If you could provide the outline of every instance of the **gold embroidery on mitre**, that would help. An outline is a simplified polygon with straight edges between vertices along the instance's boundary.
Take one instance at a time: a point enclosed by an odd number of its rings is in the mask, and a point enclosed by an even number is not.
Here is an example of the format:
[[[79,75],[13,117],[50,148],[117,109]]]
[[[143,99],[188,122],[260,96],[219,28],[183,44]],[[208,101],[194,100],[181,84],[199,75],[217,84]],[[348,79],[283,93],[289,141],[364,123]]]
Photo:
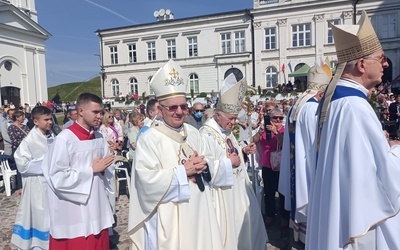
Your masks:
[[[179,72],[174,69],[176,68],[171,68],[173,69],[169,72],[170,78],[166,78],[165,81],[165,86],[171,85],[174,86],[178,86],[184,84],[183,78],[181,77],[179,77]]]

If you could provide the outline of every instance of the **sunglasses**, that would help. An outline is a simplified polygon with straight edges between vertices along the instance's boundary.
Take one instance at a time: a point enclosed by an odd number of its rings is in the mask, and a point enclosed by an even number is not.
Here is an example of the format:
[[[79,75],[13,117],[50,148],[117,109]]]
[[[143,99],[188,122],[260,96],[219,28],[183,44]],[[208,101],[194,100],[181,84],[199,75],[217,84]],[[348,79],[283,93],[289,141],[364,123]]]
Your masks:
[[[195,109],[195,112],[204,112],[206,110],[202,109]]]
[[[273,116],[272,119],[276,119],[277,121],[277,119],[282,120],[285,118],[281,116]]]
[[[171,112],[175,112],[179,109],[177,108],[180,107],[182,111],[186,111],[188,109],[188,105],[187,104],[175,105],[168,106],[160,104],[160,106],[161,106],[167,110]]]

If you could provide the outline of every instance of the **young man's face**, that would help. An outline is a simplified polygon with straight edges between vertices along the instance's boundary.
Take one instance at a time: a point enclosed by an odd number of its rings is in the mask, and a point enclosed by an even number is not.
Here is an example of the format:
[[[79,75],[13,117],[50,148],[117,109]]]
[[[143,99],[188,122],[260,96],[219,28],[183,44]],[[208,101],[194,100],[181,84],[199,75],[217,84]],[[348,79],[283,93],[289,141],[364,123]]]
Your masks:
[[[78,108],[78,119],[79,124],[88,129],[91,127],[95,128],[99,126],[101,118],[101,114],[102,108],[100,104],[91,101],[87,103]]]
[[[34,119],[33,121],[36,127],[37,125],[38,129],[42,131],[44,135],[47,131],[51,130],[52,124],[53,124],[51,115],[49,114],[47,115],[40,115],[39,119]]]

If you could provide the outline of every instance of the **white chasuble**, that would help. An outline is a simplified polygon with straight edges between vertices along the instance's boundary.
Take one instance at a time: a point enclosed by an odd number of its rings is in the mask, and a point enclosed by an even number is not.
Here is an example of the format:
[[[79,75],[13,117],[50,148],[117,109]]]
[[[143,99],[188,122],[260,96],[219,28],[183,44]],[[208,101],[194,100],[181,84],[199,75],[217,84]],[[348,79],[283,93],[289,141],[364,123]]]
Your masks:
[[[368,90],[357,83],[346,80],[340,80],[335,90],[321,134],[314,180],[312,181],[307,214],[307,225],[306,248],[311,250],[320,249],[328,250],[345,249],[400,249],[400,180],[400,146],[390,146],[382,130],[381,124],[366,97]],[[370,238],[372,232],[373,242],[364,247],[358,247],[359,242]]]
[[[71,239],[83,236],[97,235],[104,229],[111,227],[114,222],[113,215],[108,198],[108,193],[114,191],[110,182],[114,175],[114,164],[107,168],[103,173],[93,174],[92,164],[95,158],[102,158],[110,154],[108,144],[103,138],[99,138],[88,140],[81,140],[69,129],[65,129],[56,137],[49,149],[49,153],[45,157],[42,167],[44,175],[49,185],[50,231],[51,236],[56,239]]]
[[[223,246],[213,205],[210,188],[206,185],[204,192],[200,191],[197,184],[187,178],[183,164],[189,156],[187,150],[183,149],[181,143],[171,138],[173,136],[181,136],[180,140],[200,155],[204,155],[204,145],[197,129],[187,124],[183,125],[183,134],[170,130],[171,136],[166,135],[155,128],[155,124],[166,126],[156,121],[146,132],[139,137],[137,144],[135,161],[132,171],[132,179],[130,203],[128,232],[133,242],[132,249],[211,249],[221,250]]]
[[[282,152],[281,166],[278,191],[285,196],[285,209],[291,212],[291,226],[294,230],[294,237],[296,241],[299,239],[305,243],[308,198],[311,182],[313,178],[315,166],[314,165],[316,154],[316,147],[317,119],[316,112],[318,107],[318,103],[315,98],[310,98],[300,109],[295,121],[289,122],[290,115],[293,109],[290,110],[286,123],[284,140]]]
[[[225,249],[256,250],[265,249],[268,239],[263,221],[260,207],[254,192],[246,170],[246,166],[243,160],[243,156],[241,148],[236,139],[231,132],[224,134],[219,126],[212,117],[203,126],[200,131],[207,148],[206,152],[206,156],[212,175],[213,196],[219,224],[224,243]],[[241,159],[241,165],[236,168],[232,168],[231,162],[227,155],[228,151],[232,152],[233,150],[238,153]],[[233,176],[233,182],[230,180]]]
[[[23,188],[21,200],[18,209],[13,231],[11,242],[21,249],[29,249],[35,246],[44,249],[49,249],[49,237],[50,219],[48,209],[48,203],[47,184],[42,171],[41,166],[44,156],[48,150],[48,144],[55,138],[51,137],[48,138],[35,126],[23,140],[17,149],[14,155],[15,161],[23,179]]]

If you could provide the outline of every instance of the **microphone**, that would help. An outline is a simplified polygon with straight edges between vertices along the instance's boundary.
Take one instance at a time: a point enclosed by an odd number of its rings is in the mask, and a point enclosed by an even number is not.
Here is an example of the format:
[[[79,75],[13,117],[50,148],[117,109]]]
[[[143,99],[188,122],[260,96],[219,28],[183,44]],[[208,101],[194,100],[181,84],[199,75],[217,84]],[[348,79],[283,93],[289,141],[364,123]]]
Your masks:
[[[266,138],[268,141],[272,139],[271,132],[271,131],[266,128],[267,125],[271,125],[270,118],[271,117],[267,114],[265,115],[264,116],[264,124],[266,136]]]
[[[200,174],[195,174],[195,177],[194,175],[197,184],[200,191],[203,192],[205,189],[204,181],[208,183],[209,182],[212,180],[208,165],[207,163],[207,168]]]
[[[203,192],[205,189],[204,183],[202,177],[202,175],[200,174],[195,174],[195,179],[198,187],[201,192]]]

